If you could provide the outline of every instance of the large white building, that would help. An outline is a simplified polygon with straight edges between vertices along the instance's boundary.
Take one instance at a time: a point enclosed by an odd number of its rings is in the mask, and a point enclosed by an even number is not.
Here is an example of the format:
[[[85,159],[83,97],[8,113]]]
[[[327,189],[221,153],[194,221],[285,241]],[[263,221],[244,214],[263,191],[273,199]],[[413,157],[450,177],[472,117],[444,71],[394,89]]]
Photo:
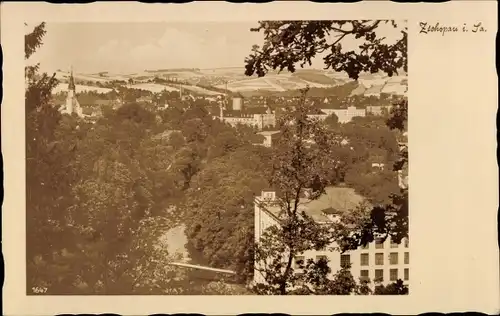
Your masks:
[[[362,108],[357,108],[354,106],[350,106],[345,109],[332,109],[324,108],[320,110],[325,113],[327,117],[328,116],[334,113],[338,118],[340,124],[341,123],[347,123],[351,121],[354,117],[365,117],[366,115],[366,110]]]
[[[376,281],[386,285],[401,279],[405,284],[409,284],[409,244],[407,238],[400,244],[394,244],[388,238],[385,242],[375,241],[364,247],[342,253],[338,251],[328,250],[319,251],[311,250],[294,257],[293,267],[297,269],[301,263],[309,259],[318,260],[324,257],[329,259],[329,265],[332,271],[332,275],[339,271],[344,264],[351,263],[350,270],[355,280],[370,279],[372,288]],[[353,209],[363,201],[362,197],[355,193],[353,189],[342,187],[329,187],[321,197],[315,200],[301,199],[300,206],[308,215],[318,222],[326,223],[335,219],[334,213],[341,212],[347,212]],[[274,225],[279,225],[280,208],[275,204],[276,196],[275,192],[269,191],[264,191],[255,200],[255,240],[257,244],[265,230]],[[256,269],[254,273],[254,283],[265,283],[265,278],[258,269],[259,262],[256,262]],[[333,244],[329,248],[337,246]]]
[[[220,112],[218,117],[214,117],[220,120],[233,126],[240,124],[255,127],[260,130],[265,128],[274,127],[276,124],[276,117],[274,112],[267,106],[266,107],[250,108],[247,109],[243,107],[243,100],[240,98],[233,98],[232,109],[224,109],[221,104],[220,108]]]

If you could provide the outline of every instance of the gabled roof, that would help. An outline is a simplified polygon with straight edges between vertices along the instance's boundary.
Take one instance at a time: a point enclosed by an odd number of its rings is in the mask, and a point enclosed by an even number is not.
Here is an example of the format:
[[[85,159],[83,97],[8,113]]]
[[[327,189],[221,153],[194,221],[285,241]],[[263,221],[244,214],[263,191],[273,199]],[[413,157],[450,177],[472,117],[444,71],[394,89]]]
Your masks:
[[[274,135],[282,132],[280,131],[260,131],[262,132],[258,132],[257,134],[265,136],[269,136]]]
[[[318,222],[329,222],[330,220],[328,216],[331,212],[335,212],[335,214],[340,214],[351,211],[360,205],[365,199],[354,191],[354,189],[345,187],[327,187],[324,194],[322,194],[319,198],[312,200],[305,198],[300,198],[299,205],[299,210],[304,210],[307,215],[311,216],[311,218]],[[277,205],[269,205],[263,209],[274,217],[274,218],[279,219],[281,212],[281,208]]]
[[[265,114],[267,113],[269,108],[267,107],[247,107],[249,108],[245,108],[242,112],[245,114]]]

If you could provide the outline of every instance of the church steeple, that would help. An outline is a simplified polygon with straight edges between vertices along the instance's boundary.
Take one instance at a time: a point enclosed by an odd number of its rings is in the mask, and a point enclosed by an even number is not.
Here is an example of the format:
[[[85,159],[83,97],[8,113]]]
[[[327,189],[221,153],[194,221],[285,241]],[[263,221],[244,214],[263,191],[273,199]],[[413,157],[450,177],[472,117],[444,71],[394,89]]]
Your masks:
[[[71,65],[71,69],[69,81],[68,90],[73,91],[77,90],[76,89],[73,75],[73,69]]]
[[[66,102],[66,107],[64,111],[65,113],[69,114],[76,113],[78,116],[83,117],[83,114],[82,109],[77,99],[76,94],[76,88],[73,75],[73,70],[71,66],[71,68],[69,82],[68,86],[68,90]]]

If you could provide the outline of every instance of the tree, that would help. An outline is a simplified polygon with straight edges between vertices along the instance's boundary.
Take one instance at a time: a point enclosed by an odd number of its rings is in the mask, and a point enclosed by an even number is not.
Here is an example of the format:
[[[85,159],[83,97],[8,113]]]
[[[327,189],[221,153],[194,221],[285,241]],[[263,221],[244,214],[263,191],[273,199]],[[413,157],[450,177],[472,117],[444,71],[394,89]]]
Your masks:
[[[68,142],[57,138],[57,129],[65,129],[60,125],[62,117],[52,103],[51,92],[58,82],[55,78],[55,74],[49,77],[46,73],[39,74],[39,65],[25,66],[25,77],[27,84],[25,92],[26,122],[26,212],[27,223],[26,232],[27,279],[28,293],[33,291],[46,292],[48,283],[52,282],[56,286],[61,286],[65,284],[64,276],[66,272],[65,267],[57,264],[60,251],[66,247],[71,247],[73,235],[65,229],[67,223],[64,217],[65,208],[72,203],[70,188],[76,176],[70,163],[75,149],[71,143],[72,135],[68,135]],[[45,33],[45,23],[41,23],[25,36],[25,57],[26,61],[42,44],[42,40]],[[76,124],[72,117],[68,117],[66,121],[68,127],[75,128]]]
[[[260,77],[264,76],[271,70],[295,72],[298,64],[301,68],[307,64],[311,65],[311,60],[321,54],[326,54],[323,58],[325,68],[346,73],[352,79],[357,80],[362,72],[376,73],[383,72],[390,76],[397,74],[402,70],[407,73],[407,27],[401,27],[401,37],[393,44],[386,44],[376,32],[381,24],[391,24],[395,29],[399,27],[393,20],[378,20],[372,21],[363,20],[359,21],[260,21],[258,27],[250,30],[256,32],[264,32],[264,45],[260,47],[254,45],[250,54],[245,61],[245,74],[249,76],[256,74]],[[359,219],[356,225],[360,230],[344,236],[350,236],[344,243],[353,249],[370,242],[380,236],[384,238],[391,237],[396,242],[400,242],[402,238],[408,237],[408,186],[384,198],[384,204],[373,207],[368,215]],[[392,129],[406,130],[407,104],[406,98],[402,98],[391,111],[391,115],[385,123]],[[359,50],[346,52],[342,50],[342,41],[348,37],[353,37],[357,39],[363,39],[363,43],[359,46]],[[397,172],[404,170],[407,164],[408,154],[407,149],[395,154],[400,157],[393,164],[393,170]],[[362,152],[354,159],[361,161],[368,158],[368,152]],[[351,230],[347,225],[343,227],[347,231]]]
[[[254,233],[253,227],[254,215],[253,211],[254,203],[254,197],[266,183],[266,171],[267,159],[266,155],[267,148],[257,147],[249,145],[241,147],[232,152],[228,152],[210,162],[198,173],[193,178],[190,189],[186,193],[186,219],[188,239],[193,248],[198,251],[210,266],[227,269],[231,269],[237,272],[239,280],[246,281],[250,278],[253,270],[253,255]]]
[[[385,286],[383,285],[378,285],[375,287],[374,294],[377,295],[407,295],[409,291],[408,286],[404,285],[403,281],[399,279],[395,282],[389,284]]]
[[[329,278],[330,270],[326,260],[315,262],[309,259],[307,263],[302,263],[298,269],[292,265],[297,256],[309,250],[325,249],[331,245],[332,239],[329,225],[317,223],[308,213],[300,209],[302,195],[306,189],[313,189],[309,199],[318,199],[331,180],[328,176],[335,165],[332,155],[334,141],[325,126],[320,122],[308,118],[312,105],[306,102],[306,90],[304,90],[298,104],[290,111],[282,116],[279,122],[281,134],[274,151],[269,181],[270,185],[277,191],[277,197],[273,204],[279,208],[279,224],[271,226],[263,234],[255,249],[256,272],[262,276],[265,281],[255,285],[254,290],[260,294],[349,294],[355,290],[356,284],[347,268],[337,272],[332,279]],[[260,207],[269,207],[268,203],[261,203]]]
[[[175,174],[168,173],[170,146],[151,141],[151,129],[156,123],[154,114],[134,104],[125,105],[117,111],[107,111],[104,117],[92,125],[73,115],[61,115],[53,104],[51,91],[57,83],[55,77],[38,73],[38,65],[26,67],[25,72],[27,85],[25,93],[26,109],[26,154],[27,186],[26,190],[27,246],[27,288],[29,294],[154,294],[179,293],[183,273],[167,267],[170,256],[161,244],[161,237],[163,233],[177,223],[176,214],[168,214],[169,205],[158,203],[173,202],[170,195],[165,198],[162,188],[175,182]],[[45,32],[43,23],[26,35],[25,58],[30,57],[41,44],[41,40]]]
[[[333,113],[326,117],[326,118],[324,121],[324,122],[328,127],[332,129],[336,129],[337,128],[339,124],[339,120],[337,115],[334,113]]]
[[[356,80],[361,72],[368,72],[375,73],[381,71],[391,76],[401,70],[407,71],[407,32],[405,26],[401,31],[401,37],[395,44],[385,44],[382,37],[376,33],[378,27],[383,23],[389,23],[396,28],[397,24],[391,20],[353,20],[351,21],[260,21],[258,27],[250,29],[252,32],[264,32],[264,46],[260,47],[254,44],[251,54],[245,59],[246,67],[245,74],[249,76],[256,74],[260,77],[264,76],[271,69],[281,71],[285,69],[291,72],[295,72],[297,63],[302,67],[307,64],[311,65],[311,60],[319,54],[328,52],[324,59],[325,69],[332,69],[336,71],[343,71]],[[360,52],[350,51],[346,52],[342,51],[342,41],[347,37],[364,38],[364,43],[359,46]]]

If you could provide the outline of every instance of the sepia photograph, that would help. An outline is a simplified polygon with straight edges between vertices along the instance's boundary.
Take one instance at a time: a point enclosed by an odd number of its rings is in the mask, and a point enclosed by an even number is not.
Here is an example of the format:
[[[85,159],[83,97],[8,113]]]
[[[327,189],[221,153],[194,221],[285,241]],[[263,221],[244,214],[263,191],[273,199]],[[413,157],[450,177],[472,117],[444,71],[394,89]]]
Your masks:
[[[81,5],[42,3],[2,3],[1,22],[2,72],[4,85],[1,110],[3,178],[2,225],[2,256],[4,261],[3,314],[17,316],[88,314],[152,315],[159,314],[237,315],[259,313],[299,315],[330,315],[338,313],[382,313],[398,315],[471,311],[494,315],[499,310],[500,278],[498,247],[498,184],[497,137],[498,95],[495,62],[497,15],[493,1],[457,1],[411,4],[372,0],[354,4],[327,4],[302,1],[276,1],[262,4],[205,1],[182,4],[99,2]]]
[[[408,183],[408,85],[407,20],[275,20],[236,22],[137,22],[25,23],[26,219],[26,295],[408,295],[411,291]]]

